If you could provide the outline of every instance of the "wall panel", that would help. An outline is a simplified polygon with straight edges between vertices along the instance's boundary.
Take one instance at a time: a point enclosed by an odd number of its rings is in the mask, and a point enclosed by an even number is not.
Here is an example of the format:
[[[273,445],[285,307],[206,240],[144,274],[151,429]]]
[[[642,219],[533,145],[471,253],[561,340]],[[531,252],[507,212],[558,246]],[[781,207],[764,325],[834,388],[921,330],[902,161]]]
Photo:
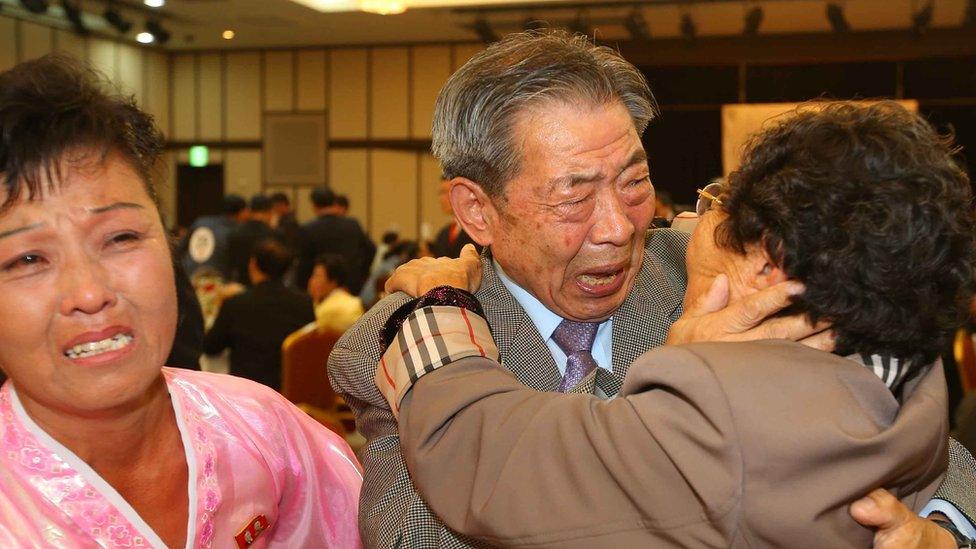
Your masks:
[[[453,70],[455,71],[470,59],[475,54],[485,49],[486,45],[479,43],[469,43],[467,44],[459,44],[454,46],[454,55]]]
[[[412,69],[411,86],[412,92],[411,137],[418,138],[429,138],[431,134],[431,124],[435,101],[440,89],[451,74],[451,49],[447,46],[425,46],[412,48]]]
[[[173,139],[180,141],[190,141],[198,139],[198,129],[197,94],[199,89],[197,78],[196,54],[177,54],[172,57],[173,67],[173,101],[172,105],[173,121]]]
[[[226,86],[224,100],[226,104],[226,138],[232,140],[255,140],[261,138],[262,105],[261,100],[261,56],[256,53],[235,53],[226,55]]]
[[[144,54],[145,96],[145,109],[153,115],[159,128],[163,131],[167,138],[171,137],[172,129],[170,124],[171,120],[170,109],[170,60],[166,54],[146,50]]]
[[[112,41],[93,37],[87,39],[88,49],[88,59],[92,66],[101,72],[114,82],[119,82],[119,71],[117,53],[118,44]]]
[[[53,42],[52,31],[49,27],[24,21],[19,21],[20,33],[20,53],[21,57],[20,61],[25,61],[38,58],[53,51]]]
[[[377,139],[403,139],[409,137],[409,99],[410,95],[409,76],[409,57],[407,48],[378,48],[371,51],[370,75],[370,137]]]
[[[11,18],[4,17],[0,17],[0,71],[9,69],[18,63],[17,54],[18,47],[17,42],[18,35],[17,30],[17,21]]]
[[[431,241],[439,230],[451,220],[451,215],[443,213],[440,203],[441,169],[439,163],[430,153],[418,153],[420,165],[420,196],[419,213],[420,225],[419,229],[420,237]]]
[[[322,50],[301,50],[296,54],[297,88],[297,102],[296,109],[301,110],[311,110],[320,111],[326,109],[326,52]]]
[[[145,102],[144,95],[144,85],[145,81],[143,73],[144,68],[143,55],[143,50],[129,45],[118,45],[119,67],[119,85],[121,89],[130,94],[134,95],[138,103],[142,106]]]
[[[68,55],[82,61],[87,61],[88,57],[87,46],[87,40],[70,31],[56,28],[54,40],[55,51]],[[4,32],[0,29],[0,33]]]
[[[329,150],[329,178],[330,187],[338,193],[347,195],[350,200],[350,214],[358,219],[367,231],[369,230],[368,215],[368,202],[369,196],[367,183],[368,171],[368,152],[362,149]]]
[[[249,200],[252,195],[262,192],[262,152],[258,149],[252,150],[227,150],[224,155],[224,188],[225,194],[236,193]]]
[[[198,56],[198,89],[199,97],[198,102],[199,132],[198,139],[215,141],[223,139],[223,69],[222,56],[218,54],[206,54]]]
[[[376,240],[380,238],[383,232],[394,230],[400,233],[402,238],[416,239],[418,235],[417,212],[418,205],[417,194],[417,162],[416,153],[386,150],[372,150],[370,156],[371,178],[370,194],[371,204],[371,221],[370,234]]]
[[[341,49],[330,51],[329,74],[329,136],[333,139],[359,139],[367,137],[367,49]]]
[[[294,107],[294,56],[292,51],[270,51],[264,53],[264,109],[271,111],[291,111]]]

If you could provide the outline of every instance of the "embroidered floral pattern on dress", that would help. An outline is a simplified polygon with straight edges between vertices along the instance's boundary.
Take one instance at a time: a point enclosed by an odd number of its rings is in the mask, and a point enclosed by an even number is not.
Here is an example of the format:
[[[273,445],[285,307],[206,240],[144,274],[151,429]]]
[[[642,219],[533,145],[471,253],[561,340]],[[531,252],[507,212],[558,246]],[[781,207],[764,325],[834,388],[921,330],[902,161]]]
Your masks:
[[[118,510],[113,506],[77,471],[40,443],[15,417],[9,391],[5,388],[0,393],[0,415],[4,432],[0,440],[0,466],[19,469],[18,473],[24,475],[38,490],[52,506],[58,509],[101,546],[109,548],[132,548],[149,547],[148,543]]]

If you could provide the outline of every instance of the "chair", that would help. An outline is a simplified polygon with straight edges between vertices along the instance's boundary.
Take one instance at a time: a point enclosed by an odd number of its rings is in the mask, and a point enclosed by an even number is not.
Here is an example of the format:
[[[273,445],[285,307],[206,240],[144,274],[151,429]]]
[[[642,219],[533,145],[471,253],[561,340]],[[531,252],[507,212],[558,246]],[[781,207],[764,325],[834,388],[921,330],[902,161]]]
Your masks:
[[[953,349],[953,354],[959,373],[963,388],[964,393],[968,393],[976,391],[976,351],[971,332],[964,327],[957,330],[954,338]]]
[[[355,429],[354,417],[340,397],[333,390],[327,378],[326,365],[331,351],[341,335],[330,331],[320,331],[316,323],[312,322],[288,336],[282,344],[282,378],[281,393],[292,402],[322,424],[345,437]]]

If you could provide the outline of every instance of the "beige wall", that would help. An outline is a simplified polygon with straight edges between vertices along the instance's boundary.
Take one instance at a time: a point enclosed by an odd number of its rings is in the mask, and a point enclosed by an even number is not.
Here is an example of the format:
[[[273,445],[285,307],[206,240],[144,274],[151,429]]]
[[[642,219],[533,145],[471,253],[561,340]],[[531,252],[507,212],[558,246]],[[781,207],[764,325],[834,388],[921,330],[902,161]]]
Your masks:
[[[83,38],[66,31],[0,16],[0,70],[50,52],[62,52],[91,63],[153,114],[169,140],[177,142],[235,142],[233,147],[211,151],[211,161],[224,164],[225,190],[248,196],[255,193],[283,191],[293,198],[301,221],[312,217],[308,185],[266,184],[264,171],[263,128],[266,113],[326,113],[328,141],[342,141],[344,146],[329,148],[326,157],[327,183],[352,201],[352,213],[376,239],[386,230],[398,230],[404,238],[432,237],[447,220],[438,205],[439,166],[430,153],[366,145],[370,141],[429,140],[431,117],[437,92],[452,72],[483,47],[479,44],[432,46],[312,49],[168,54],[95,37]],[[159,185],[161,208],[168,223],[176,218],[175,176],[177,163],[186,161],[186,150],[178,150],[166,156]]]
[[[408,47],[334,48],[212,53],[180,53],[172,55],[172,128],[175,141],[224,141],[245,143],[223,153],[226,191],[244,194],[282,191],[292,197],[301,221],[309,220],[313,214],[309,200],[310,184],[268,184],[265,180],[262,141],[264,137],[264,116],[279,113],[326,113],[328,141],[342,145],[329,148],[326,157],[326,183],[351,199],[351,212],[376,239],[386,230],[398,230],[404,238],[432,237],[448,219],[439,209],[437,198],[439,167],[429,153],[367,145],[371,141],[403,141],[429,138],[432,111],[437,92],[455,68],[481,49],[481,45],[429,46]]]

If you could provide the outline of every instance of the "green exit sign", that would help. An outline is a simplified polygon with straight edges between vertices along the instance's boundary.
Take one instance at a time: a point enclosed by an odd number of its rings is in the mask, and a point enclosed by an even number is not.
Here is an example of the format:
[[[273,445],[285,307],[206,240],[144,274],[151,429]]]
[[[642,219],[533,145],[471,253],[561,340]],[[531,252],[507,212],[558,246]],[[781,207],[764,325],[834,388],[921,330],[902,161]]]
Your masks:
[[[208,165],[209,161],[209,151],[207,146],[193,146],[189,148],[189,164],[193,167],[204,167]]]

